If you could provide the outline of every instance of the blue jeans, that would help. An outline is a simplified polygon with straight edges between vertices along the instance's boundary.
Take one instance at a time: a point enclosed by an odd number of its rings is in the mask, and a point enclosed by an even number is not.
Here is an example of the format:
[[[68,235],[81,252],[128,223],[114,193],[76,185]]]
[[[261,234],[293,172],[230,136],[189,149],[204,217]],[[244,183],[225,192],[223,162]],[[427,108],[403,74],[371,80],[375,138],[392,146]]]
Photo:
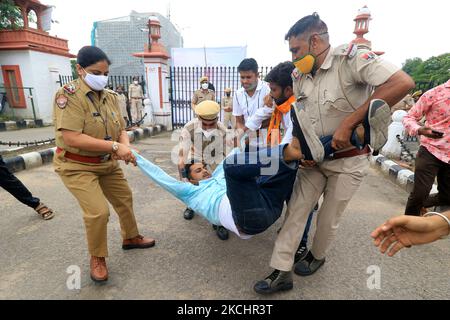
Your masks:
[[[332,148],[332,144],[333,136],[329,135],[330,136],[325,136],[320,138],[320,142],[321,141],[324,148],[325,155],[324,157],[325,159],[329,157],[334,154],[338,150]],[[305,160],[313,160],[311,152],[305,138],[300,130],[299,142],[301,147],[302,153],[305,157]],[[357,136],[355,131],[353,131],[350,142],[352,145],[360,149],[362,149],[367,143],[361,142]]]
[[[363,149],[366,145],[370,144],[370,127],[367,113],[363,122],[364,132],[364,141],[362,141],[357,137],[356,130],[353,130],[350,140],[351,144],[359,149]],[[329,157],[334,154],[337,150],[332,147],[333,134],[328,136],[320,137],[320,141],[321,141],[324,148],[324,153],[325,153],[324,157],[325,159]],[[305,160],[313,160],[310,149],[307,144],[301,128],[299,128],[299,134],[298,138],[300,143],[302,152],[305,156]]]
[[[298,162],[293,163],[289,166],[283,160],[283,151],[286,145],[282,145],[271,149],[263,149],[258,152],[234,154],[225,160],[224,164],[224,168],[227,187],[227,193],[231,206],[234,220],[239,229],[246,234],[253,235],[261,233],[266,230],[278,220],[282,213],[285,201],[290,198],[298,169]],[[262,171],[272,166],[278,166],[276,173],[271,175],[262,175]]]

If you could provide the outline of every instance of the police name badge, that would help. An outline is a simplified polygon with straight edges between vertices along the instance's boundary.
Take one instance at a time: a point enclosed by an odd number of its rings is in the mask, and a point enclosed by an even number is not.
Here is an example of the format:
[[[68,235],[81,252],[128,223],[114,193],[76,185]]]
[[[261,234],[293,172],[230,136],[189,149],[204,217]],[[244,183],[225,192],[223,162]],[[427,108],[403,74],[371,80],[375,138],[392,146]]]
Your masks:
[[[56,100],[56,103],[60,109],[65,109],[67,105],[68,100],[66,96],[62,95],[59,95]]]

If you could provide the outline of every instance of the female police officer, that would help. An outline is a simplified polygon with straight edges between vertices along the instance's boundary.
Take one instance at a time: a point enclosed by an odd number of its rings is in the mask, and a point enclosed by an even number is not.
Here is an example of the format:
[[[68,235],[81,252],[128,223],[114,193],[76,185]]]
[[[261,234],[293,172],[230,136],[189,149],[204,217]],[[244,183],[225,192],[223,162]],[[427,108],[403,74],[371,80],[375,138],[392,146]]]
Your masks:
[[[86,229],[88,246],[91,257],[91,278],[96,282],[103,282],[109,279],[105,259],[108,255],[107,244],[107,224],[109,217],[108,200],[119,215],[123,241],[122,249],[148,248],[154,246],[155,240],[143,237],[139,234],[133,210],[132,194],[117,160],[122,160],[127,163],[136,162],[129,145],[129,140],[119,108],[116,94],[112,91],[104,89],[107,84],[110,61],[104,52],[99,48],[88,46],[80,50],[77,57],[77,70],[79,78],[60,89],[56,94],[54,108],[54,118],[57,150],[54,160],[55,170],[60,176],[65,185],[78,201],[84,213],[83,217]]]

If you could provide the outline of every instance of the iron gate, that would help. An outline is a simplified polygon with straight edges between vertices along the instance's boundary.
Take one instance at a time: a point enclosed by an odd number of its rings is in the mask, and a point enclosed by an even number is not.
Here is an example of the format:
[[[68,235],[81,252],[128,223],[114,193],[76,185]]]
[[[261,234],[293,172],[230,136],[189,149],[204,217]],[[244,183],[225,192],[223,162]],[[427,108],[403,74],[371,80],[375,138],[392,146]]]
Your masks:
[[[172,124],[174,129],[181,128],[192,119],[194,115],[191,106],[191,100],[194,92],[200,88],[199,79],[203,76],[207,76],[210,83],[214,86],[216,94],[216,102],[220,104],[226,88],[231,88],[235,92],[241,87],[239,74],[236,67],[170,67],[170,97],[172,113]],[[264,79],[267,74],[273,68],[267,67],[260,67],[260,78]]]

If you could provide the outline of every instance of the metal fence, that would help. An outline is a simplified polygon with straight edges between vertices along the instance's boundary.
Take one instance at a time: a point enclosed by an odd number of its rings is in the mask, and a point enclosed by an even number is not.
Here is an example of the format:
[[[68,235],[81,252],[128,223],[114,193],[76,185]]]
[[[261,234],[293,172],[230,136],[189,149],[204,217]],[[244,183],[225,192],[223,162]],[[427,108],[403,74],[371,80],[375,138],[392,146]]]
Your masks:
[[[240,76],[236,67],[170,67],[170,98],[172,110],[172,122],[173,128],[181,128],[193,118],[193,114],[191,106],[191,100],[195,91],[200,89],[199,79],[203,76],[207,76],[210,83],[214,86],[216,94],[216,101],[220,104],[226,88],[230,88],[235,92],[241,87]],[[264,79],[267,74],[271,71],[272,67],[260,67],[260,78]]]
[[[35,121],[38,120],[36,114],[35,105],[33,96],[33,92],[34,88],[30,87],[0,86],[0,113],[3,113],[6,109],[6,104],[8,101],[9,109],[11,112],[13,120],[16,118],[15,111],[16,107],[12,106],[10,102],[14,100],[12,96],[14,90],[19,91],[23,91],[24,97],[25,95],[25,100],[28,98],[31,104],[33,114],[33,118]]]
[[[130,84],[132,83],[135,76],[114,76],[114,75],[108,77],[108,87],[112,90],[116,90],[119,85],[123,87],[125,92],[127,92]],[[61,75],[60,74],[58,83],[59,83],[61,87],[75,79],[73,76],[65,76]],[[146,85],[145,80],[143,76],[137,76],[145,94],[146,92]]]

